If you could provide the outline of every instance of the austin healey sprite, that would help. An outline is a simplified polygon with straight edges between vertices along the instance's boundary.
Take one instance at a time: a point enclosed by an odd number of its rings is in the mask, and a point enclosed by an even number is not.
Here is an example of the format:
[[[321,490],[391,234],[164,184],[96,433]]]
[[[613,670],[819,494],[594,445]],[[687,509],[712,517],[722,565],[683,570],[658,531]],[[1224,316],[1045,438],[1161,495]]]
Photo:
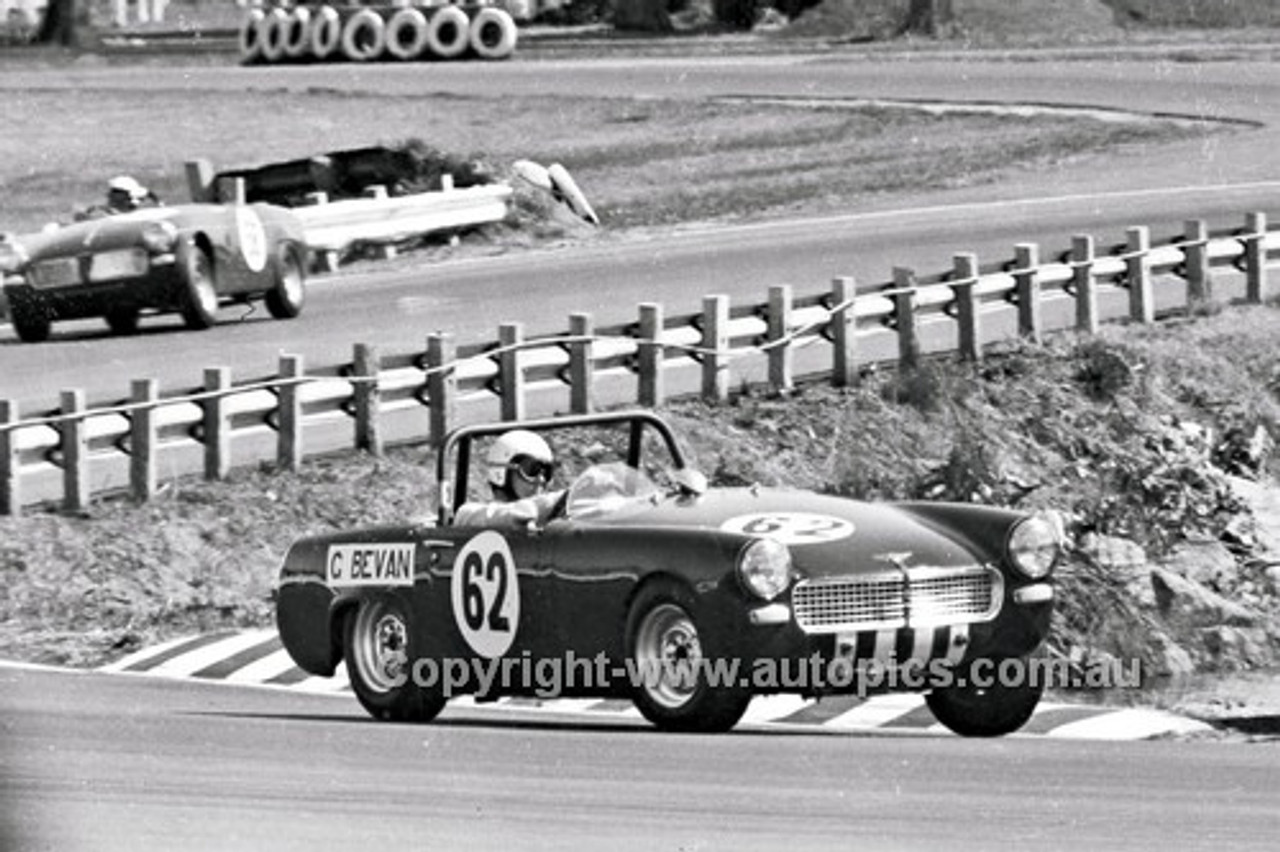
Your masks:
[[[1049,628],[1061,529],[1052,517],[977,505],[921,502],[870,503],[796,490],[759,487],[712,488],[689,464],[668,423],[650,411],[633,411],[461,427],[448,436],[437,451],[438,503],[433,516],[422,521],[305,537],[293,543],[282,564],[277,595],[277,622],[284,646],[301,670],[329,677],[344,660],[355,696],[370,714],[384,720],[429,721],[452,697],[549,696],[626,698],[660,730],[722,732],[737,724],[754,695],[789,692],[810,696],[891,690],[923,692],[938,721],[963,736],[996,736],[1015,731],[1031,717],[1044,688],[1032,680],[966,679],[970,671],[1012,671],[1037,653]],[[613,435],[613,441],[596,441],[546,522],[501,529],[460,524],[458,510],[473,492],[480,447],[516,426],[540,435],[566,430]],[[556,684],[528,674],[560,673]]]
[[[102,316],[115,334],[133,333],[143,312],[179,312],[190,329],[205,329],[215,324],[222,303],[264,301],[271,316],[280,319],[295,318],[302,310],[305,295],[306,243],[302,225],[290,210],[266,204],[199,204],[152,207],[81,221],[29,235],[0,234],[0,266],[10,318],[19,338],[29,343],[46,340],[55,321]]]

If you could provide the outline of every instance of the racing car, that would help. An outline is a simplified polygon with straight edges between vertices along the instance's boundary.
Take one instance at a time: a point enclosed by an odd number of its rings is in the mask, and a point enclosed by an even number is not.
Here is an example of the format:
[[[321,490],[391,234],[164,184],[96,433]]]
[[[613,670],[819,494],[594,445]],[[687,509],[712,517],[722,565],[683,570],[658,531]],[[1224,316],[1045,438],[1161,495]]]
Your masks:
[[[190,329],[206,329],[215,324],[220,303],[264,301],[271,316],[280,319],[297,317],[305,300],[306,245],[302,225],[290,210],[268,204],[226,205],[202,203],[151,207],[49,228],[28,236],[0,235],[0,266],[11,321],[19,338],[30,343],[48,339],[54,321],[101,316],[115,334],[134,333],[143,311],[179,312]]]
[[[713,488],[690,466],[670,425],[654,411],[638,410],[459,427],[437,450],[437,508],[424,520],[302,537],[290,545],[277,586],[277,623],[284,647],[302,671],[331,677],[344,659],[353,691],[369,715],[387,721],[430,721],[454,695],[626,698],[660,730],[714,732],[734,728],[754,695],[789,692],[812,696],[893,690],[922,691],[937,720],[963,736],[999,736],[1016,730],[1030,718],[1043,692],[1043,682],[965,679],[983,661],[989,674],[1036,655],[1049,629],[1061,528],[1052,516],[969,504],[916,502],[872,503],[792,489],[756,487]],[[546,523],[504,530],[459,524],[459,509],[475,489],[478,449],[515,427],[541,435],[569,429],[591,445]]]

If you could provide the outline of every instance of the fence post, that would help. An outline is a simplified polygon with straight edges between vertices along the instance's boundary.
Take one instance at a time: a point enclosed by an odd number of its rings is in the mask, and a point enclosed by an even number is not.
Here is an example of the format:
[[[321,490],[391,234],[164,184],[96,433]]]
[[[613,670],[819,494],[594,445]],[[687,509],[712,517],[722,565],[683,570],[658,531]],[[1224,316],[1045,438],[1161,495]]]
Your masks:
[[[920,346],[916,308],[916,277],[913,269],[902,267],[895,267],[893,271],[894,299],[895,308],[894,319],[898,335],[900,369],[913,369],[918,366],[920,357]]]
[[[1093,237],[1088,235],[1078,235],[1072,238],[1071,258],[1073,267],[1073,281],[1076,303],[1076,327],[1078,331],[1090,334],[1097,334],[1099,326],[1096,285],[1093,269],[1095,258],[1095,246]]]
[[[1261,304],[1268,300],[1267,253],[1265,243],[1267,235],[1267,215],[1264,211],[1246,214],[1245,241],[1246,302],[1254,304]]]
[[[278,389],[278,420],[279,430],[277,448],[277,463],[280,468],[295,472],[300,467],[303,453],[303,428],[301,406],[301,384],[298,380],[304,376],[302,355],[281,354],[279,364],[279,376],[282,381]]]
[[[89,503],[88,449],[85,416],[86,406],[84,390],[63,390],[60,395],[60,408],[64,419],[60,422],[64,491],[64,506],[67,511],[76,512],[83,511]]]
[[[1039,249],[1036,243],[1022,243],[1015,246],[1015,280],[1019,335],[1035,344],[1041,343],[1043,335],[1043,326],[1039,276]]]
[[[768,292],[767,341],[774,345],[768,351],[768,372],[770,389],[776,393],[788,392],[794,388],[793,371],[793,350],[790,342],[782,342],[790,332],[792,323],[793,303],[793,291],[791,285],[772,285]]]
[[[156,493],[156,449],[157,439],[155,405],[158,399],[158,382],[153,379],[139,379],[132,382],[131,402],[135,407],[130,412],[130,480],[132,497],[139,503],[148,502]]]
[[[1126,274],[1129,293],[1129,314],[1132,321],[1150,325],[1154,320],[1154,301],[1149,259],[1150,245],[1149,227],[1137,226],[1127,229],[1127,243]]]
[[[353,351],[353,397],[355,420],[355,448],[379,457],[383,455],[383,442],[380,424],[380,390],[378,386],[378,376],[380,369],[380,360],[376,346],[357,342]]]
[[[435,448],[442,446],[454,420],[457,378],[454,364],[455,348],[452,335],[445,333],[434,333],[427,336],[426,360],[428,373],[426,378],[429,409],[430,443]]]
[[[962,360],[977,362],[982,360],[982,334],[976,288],[979,271],[977,256],[973,253],[960,253],[953,256],[954,275],[957,280],[952,285],[957,307],[957,319],[959,328],[958,341],[959,354]]]
[[[227,414],[226,393],[230,388],[230,369],[223,367],[204,369],[204,391],[210,394],[202,403],[204,411],[203,426],[205,450],[205,479],[220,480],[226,477],[230,468],[230,432]]]
[[[499,326],[499,346],[502,350],[499,355],[499,373],[497,377],[501,400],[501,417],[505,422],[523,419],[525,410],[524,389],[524,377],[522,369],[519,347],[523,342],[523,325],[519,323],[504,323]]]
[[[21,512],[21,499],[19,461],[17,450],[16,430],[12,428],[0,428],[0,515],[18,516]],[[0,427],[11,427],[19,421],[18,405],[16,401],[7,399],[0,399]]]
[[[661,342],[664,329],[664,314],[662,305],[657,303],[644,303],[639,306],[638,378],[638,402],[643,406],[656,407],[662,404],[665,398],[664,365],[664,348]]]
[[[592,336],[594,332],[592,317],[589,313],[574,313],[569,317],[570,335],[578,339],[568,345],[569,354],[570,406],[572,413],[589,413],[593,408],[594,365]]]
[[[1186,244],[1184,248],[1188,309],[1194,308],[1198,304],[1208,300],[1212,297],[1208,255],[1208,229],[1205,220],[1186,220],[1185,225],[1184,240]]]
[[[729,298],[725,295],[707,295],[703,299],[702,370],[702,398],[707,401],[720,402],[727,400],[729,389],[728,362],[723,353],[728,347]]]
[[[856,283],[854,277],[838,277],[833,279],[831,298],[834,306],[828,321],[829,334],[833,348],[833,385],[837,387],[849,387],[855,384],[857,379],[856,318],[854,303],[856,296]]]

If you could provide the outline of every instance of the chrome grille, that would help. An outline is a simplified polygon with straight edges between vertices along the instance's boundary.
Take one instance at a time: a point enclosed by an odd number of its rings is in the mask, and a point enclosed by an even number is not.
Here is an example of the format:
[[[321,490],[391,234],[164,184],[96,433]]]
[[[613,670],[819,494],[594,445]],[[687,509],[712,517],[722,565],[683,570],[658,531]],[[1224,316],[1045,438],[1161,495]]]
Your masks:
[[[990,620],[998,613],[1003,593],[1003,580],[996,570],[979,566],[959,568],[911,568],[901,571],[800,582],[793,589],[792,602],[795,621],[806,633],[831,633],[858,630],[946,625]]]

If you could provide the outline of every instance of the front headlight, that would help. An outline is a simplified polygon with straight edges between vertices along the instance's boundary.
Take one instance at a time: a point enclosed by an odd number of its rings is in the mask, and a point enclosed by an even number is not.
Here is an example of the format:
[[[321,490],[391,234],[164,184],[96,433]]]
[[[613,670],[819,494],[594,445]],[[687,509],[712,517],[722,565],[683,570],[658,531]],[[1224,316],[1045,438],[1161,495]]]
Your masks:
[[[1007,548],[1010,562],[1029,579],[1041,580],[1051,572],[1061,550],[1062,536],[1060,524],[1051,516],[1036,514],[1018,521],[1010,532]]]
[[[28,257],[22,246],[9,234],[0,232],[0,274],[16,273],[27,263]]]
[[[743,585],[749,592],[766,601],[772,600],[786,589],[790,580],[792,565],[790,551],[786,545],[773,539],[761,538],[753,541],[744,548],[739,558],[738,569],[740,579]]]
[[[178,232],[177,228],[172,222],[165,220],[147,222],[143,227],[140,236],[141,243],[151,254],[165,254],[173,251],[177,241]]]

